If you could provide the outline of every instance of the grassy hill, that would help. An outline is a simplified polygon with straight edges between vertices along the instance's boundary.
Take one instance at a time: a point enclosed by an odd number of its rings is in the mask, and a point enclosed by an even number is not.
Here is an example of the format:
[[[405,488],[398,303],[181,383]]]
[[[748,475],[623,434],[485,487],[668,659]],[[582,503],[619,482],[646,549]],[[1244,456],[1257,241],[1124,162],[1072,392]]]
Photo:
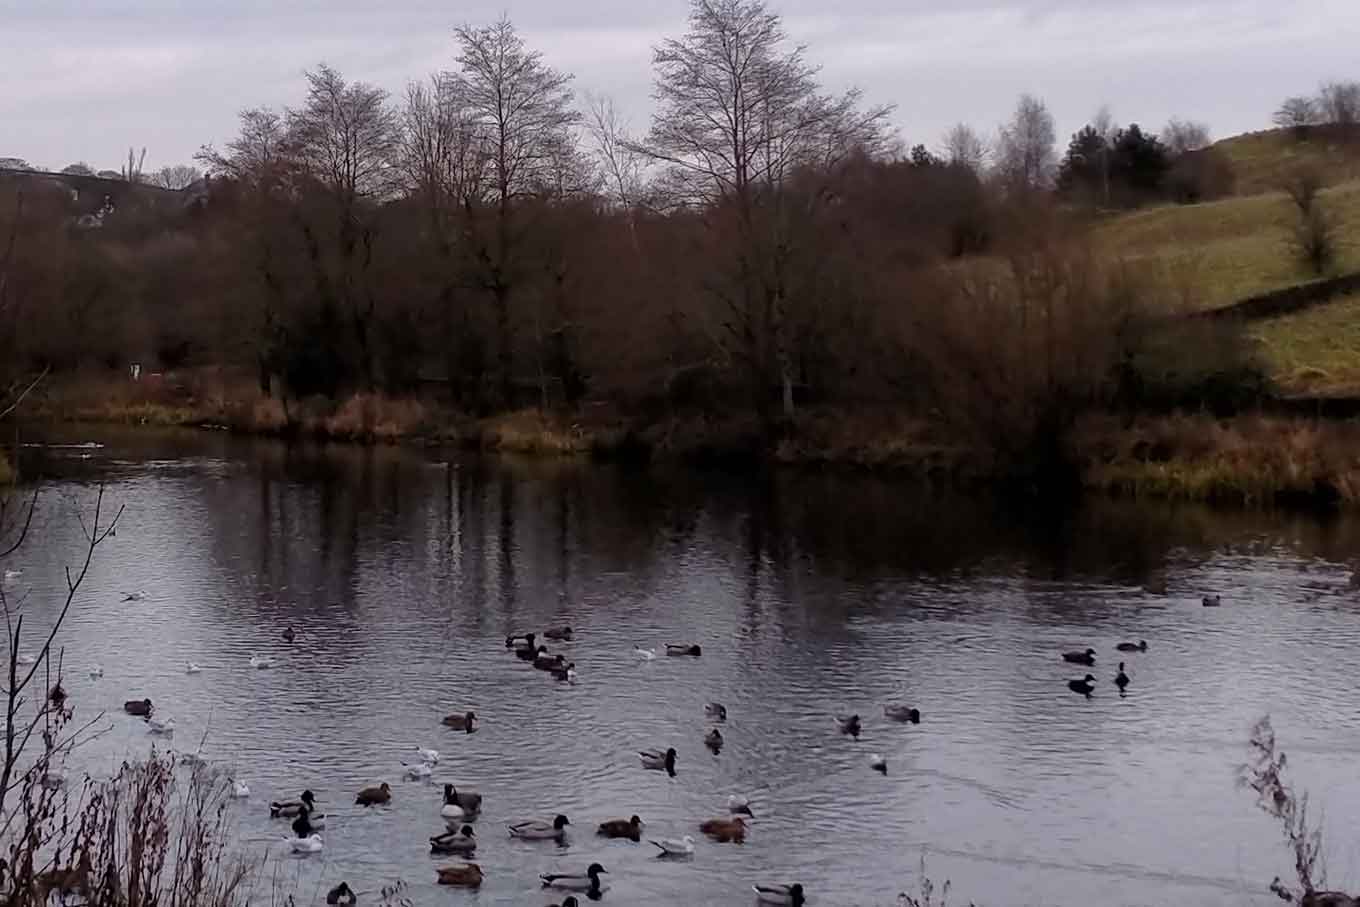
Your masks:
[[[1233,167],[1237,195],[1254,195],[1278,190],[1288,176],[1302,166],[1314,168],[1329,185],[1360,179],[1360,143],[1338,141],[1336,136],[1324,129],[1316,130],[1313,137],[1300,141],[1288,131],[1278,129],[1242,134],[1215,143],[1214,148],[1227,157]]]

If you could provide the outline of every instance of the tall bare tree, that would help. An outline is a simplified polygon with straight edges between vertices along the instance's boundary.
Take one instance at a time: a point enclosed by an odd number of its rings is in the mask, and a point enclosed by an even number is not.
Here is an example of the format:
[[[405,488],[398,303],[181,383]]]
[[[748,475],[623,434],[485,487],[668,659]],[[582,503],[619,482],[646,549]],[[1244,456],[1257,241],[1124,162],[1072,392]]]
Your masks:
[[[1047,188],[1052,182],[1056,170],[1057,158],[1055,149],[1056,135],[1054,120],[1045,103],[1034,95],[1022,94],[1011,119],[1001,130],[998,142],[997,165],[1004,183],[1013,191],[1027,191]]]
[[[204,145],[195,156],[196,160],[215,175],[225,176],[244,183],[255,183],[269,179],[280,172],[287,158],[287,135],[282,115],[265,107],[242,110],[239,115],[239,131],[237,137],[228,143],[224,151],[219,151],[211,145]]]
[[[1302,138],[1306,136],[1310,128],[1319,122],[1320,116],[1317,104],[1313,99],[1301,96],[1293,96],[1285,99],[1272,116],[1272,120],[1276,126],[1290,130],[1296,138]]]
[[[647,157],[638,152],[637,143],[629,134],[627,123],[611,97],[606,95],[586,94],[587,110],[585,128],[593,144],[593,150],[604,179],[606,195],[616,205],[625,210],[631,210],[642,202],[645,189]]]
[[[465,204],[478,281],[493,300],[501,394],[507,403],[513,398],[514,356],[511,304],[523,272],[524,228],[517,221],[517,201],[551,190],[558,181],[564,148],[573,144],[571,131],[581,117],[573,108],[572,76],[548,67],[540,52],[528,49],[508,18],[484,27],[466,25],[457,29],[459,71],[449,76],[471,123],[475,125],[485,164],[487,190],[478,197],[467,196]]]
[[[183,164],[162,167],[148,177],[148,182],[152,185],[171,190],[181,190],[189,187],[199,180],[202,175],[198,168]]]
[[[1208,147],[1212,143],[1211,132],[1205,123],[1173,117],[1162,130],[1161,139],[1169,154],[1174,157]]]
[[[827,173],[853,152],[877,153],[885,145],[889,106],[862,107],[860,91],[853,89],[835,97],[821,92],[817,67],[807,61],[803,46],[790,46],[780,18],[760,0],[692,0],[688,34],[656,46],[653,53],[655,114],[646,143],[637,147],[665,168],[666,188],[676,202],[731,212],[735,219],[736,280],[731,292],[719,293],[732,316],[723,322],[732,349],[748,368],[756,405],[764,418],[770,384],[778,383],[785,418],[794,415],[792,342],[788,319],[798,220],[823,199],[816,190],[794,202],[790,190],[795,178]]]
[[[961,122],[951,128],[945,135],[943,142],[943,155],[946,161],[953,165],[965,167],[975,173],[981,173],[985,167],[988,155],[987,142],[970,126]]]

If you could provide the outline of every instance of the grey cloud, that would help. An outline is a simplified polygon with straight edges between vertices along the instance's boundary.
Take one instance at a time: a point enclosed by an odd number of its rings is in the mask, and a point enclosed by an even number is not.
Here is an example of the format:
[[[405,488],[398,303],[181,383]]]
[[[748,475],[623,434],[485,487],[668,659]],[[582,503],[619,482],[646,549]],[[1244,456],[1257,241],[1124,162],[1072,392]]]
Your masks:
[[[325,59],[347,74],[399,92],[407,81],[453,64],[452,28],[460,21],[486,22],[506,12],[555,66],[576,73],[578,87],[613,94],[641,129],[649,116],[650,46],[684,28],[684,0],[563,3],[559,0],[471,0],[456,5],[428,0],[289,0],[78,2],[74,0],[0,0],[0,59],[5,60],[6,89],[0,92],[0,152],[56,167],[77,159],[114,166],[129,145],[146,146],[155,165],[187,160],[199,145],[230,137],[239,108],[297,102],[303,69]],[[823,67],[828,86],[860,85],[875,102],[895,102],[904,139],[930,143],[958,119],[988,130],[1004,118],[1020,90],[1046,97],[1065,131],[1072,131],[1102,102],[1110,103],[1119,119],[1157,125],[1173,114],[1206,120],[1219,135],[1262,126],[1283,94],[1308,90],[1324,77],[1360,77],[1353,50],[1360,38],[1360,4],[1350,0],[958,0],[945,4],[917,0],[773,0],[791,33]]]

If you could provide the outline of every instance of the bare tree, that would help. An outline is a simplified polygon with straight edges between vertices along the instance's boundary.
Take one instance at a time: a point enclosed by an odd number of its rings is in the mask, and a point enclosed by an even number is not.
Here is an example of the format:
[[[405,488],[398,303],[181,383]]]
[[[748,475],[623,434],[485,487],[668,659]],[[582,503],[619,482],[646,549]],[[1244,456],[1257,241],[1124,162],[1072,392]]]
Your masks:
[[[520,278],[523,236],[516,219],[516,200],[554,189],[565,148],[572,144],[571,128],[581,119],[572,107],[571,75],[558,72],[545,64],[539,51],[529,50],[507,18],[490,25],[481,27],[466,25],[457,29],[459,72],[449,77],[476,131],[485,162],[487,190],[481,198],[465,198],[479,282],[493,300],[501,392],[506,404],[513,399],[513,341],[511,303]],[[492,222],[484,229],[483,207]]]
[[[965,167],[979,175],[985,168],[989,151],[986,141],[971,127],[964,123],[958,123],[947,132],[943,141],[943,156],[951,164]]]
[[[1319,89],[1316,103],[1319,119],[1325,124],[1346,127],[1350,127],[1360,124],[1360,82],[1352,81],[1331,81],[1323,84]]]
[[[1176,118],[1173,117],[1161,131],[1161,140],[1170,155],[1174,157],[1208,147],[1212,142],[1211,134],[1208,126],[1204,123]]]
[[[622,209],[629,210],[641,203],[645,189],[647,157],[639,152],[636,141],[630,136],[627,124],[610,96],[587,93],[586,97],[587,109],[585,128],[592,141],[595,156],[606,183],[606,191],[611,201]]]
[[[1291,130],[1296,138],[1305,138],[1311,126],[1318,124],[1319,119],[1318,108],[1313,99],[1301,96],[1293,96],[1286,99],[1272,116],[1272,121],[1279,127]]]
[[[1323,184],[1320,174],[1312,167],[1305,167],[1292,174],[1283,187],[1295,207],[1298,218],[1292,237],[1292,243],[1298,260],[1316,276],[1323,276],[1329,272],[1336,259],[1336,225],[1321,203],[1320,195]]]
[[[194,158],[215,175],[225,176],[247,183],[257,183],[279,173],[286,159],[287,137],[283,119],[277,112],[264,108],[254,108],[240,111],[238,136],[227,144],[225,151],[219,151],[210,145],[204,145]]]
[[[177,191],[185,189],[197,182],[202,177],[202,173],[196,167],[181,164],[162,167],[149,177],[148,182],[161,188]]]
[[[731,211],[735,219],[736,281],[731,293],[720,293],[731,317],[723,322],[733,352],[746,363],[757,408],[765,419],[768,388],[774,382],[780,387],[784,417],[793,415],[793,365],[788,315],[798,218],[810,211],[790,200],[790,186],[800,175],[825,174],[854,152],[877,153],[887,142],[885,123],[891,107],[862,107],[858,89],[836,96],[824,94],[817,83],[818,69],[806,60],[803,46],[789,46],[780,19],[759,0],[692,0],[689,31],[683,38],[667,40],[653,50],[656,110],[646,144],[636,147],[665,168],[667,188],[676,201]],[[801,197],[815,206],[825,199],[816,191]]]
[[[144,174],[143,170],[146,153],[146,148],[142,147],[139,155],[132,147],[128,151],[127,162],[122,169],[120,175],[123,180],[130,183],[138,183],[143,182]]]
[[[1024,191],[1042,189],[1051,185],[1058,161],[1055,150],[1056,134],[1054,120],[1043,100],[1029,94],[1022,94],[1010,122],[1002,127],[998,141],[997,166],[1004,183],[1013,190]]]

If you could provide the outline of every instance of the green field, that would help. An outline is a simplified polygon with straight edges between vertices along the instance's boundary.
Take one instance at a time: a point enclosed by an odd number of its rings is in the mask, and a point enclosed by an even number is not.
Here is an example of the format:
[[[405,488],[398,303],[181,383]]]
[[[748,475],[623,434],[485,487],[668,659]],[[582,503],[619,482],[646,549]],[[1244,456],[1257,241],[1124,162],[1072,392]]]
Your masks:
[[[1258,352],[1280,389],[1286,393],[1336,396],[1360,394],[1360,294],[1295,314],[1252,324],[1247,331],[1258,345]]]

